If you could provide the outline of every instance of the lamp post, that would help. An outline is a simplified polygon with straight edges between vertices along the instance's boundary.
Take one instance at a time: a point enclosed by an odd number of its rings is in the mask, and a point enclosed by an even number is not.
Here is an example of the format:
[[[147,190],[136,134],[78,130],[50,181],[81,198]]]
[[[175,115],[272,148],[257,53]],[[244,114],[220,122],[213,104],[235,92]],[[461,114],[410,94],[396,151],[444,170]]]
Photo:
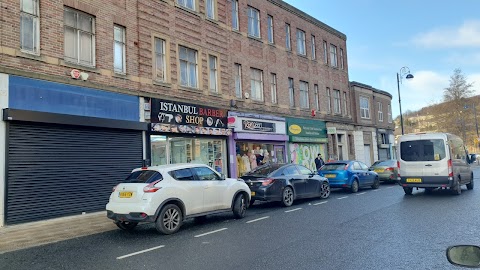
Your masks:
[[[407,79],[413,79],[414,77],[410,72],[409,68],[405,66],[400,69],[399,73],[397,73],[397,83],[399,102],[400,116],[401,124],[402,136],[404,133],[403,116],[402,114],[401,103],[400,86],[401,81],[402,83],[402,78],[404,77]]]

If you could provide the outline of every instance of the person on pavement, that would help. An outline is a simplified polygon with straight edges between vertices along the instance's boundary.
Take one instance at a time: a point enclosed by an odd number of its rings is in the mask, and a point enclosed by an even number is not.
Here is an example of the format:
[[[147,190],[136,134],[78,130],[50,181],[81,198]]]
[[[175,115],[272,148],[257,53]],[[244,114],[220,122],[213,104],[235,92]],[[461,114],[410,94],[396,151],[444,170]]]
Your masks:
[[[315,163],[317,171],[325,164],[324,160],[322,158],[321,154],[319,154],[318,154],[316,159],[315,157]]]

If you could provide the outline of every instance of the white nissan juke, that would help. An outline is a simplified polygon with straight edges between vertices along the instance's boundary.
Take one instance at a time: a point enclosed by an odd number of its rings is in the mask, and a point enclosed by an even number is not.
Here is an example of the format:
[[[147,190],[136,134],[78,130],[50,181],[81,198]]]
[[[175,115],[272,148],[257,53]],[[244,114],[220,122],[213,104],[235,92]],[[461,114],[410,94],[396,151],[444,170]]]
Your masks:
[[[211,214],[228,211],[233,211],[235,218],[243,218],[251,197],[249,187],[241,180],[226,178],[212,169],[208,166],[199,164],[172,164],[134,169],[126,180],[114,187],[106,208],[108,218],[113,219],[116,225],[123,230],[133,230],[141,222],[154,222],[158,232],[165,234],[171,234],[177,232],[186,218],[195,217],[202,217]]]

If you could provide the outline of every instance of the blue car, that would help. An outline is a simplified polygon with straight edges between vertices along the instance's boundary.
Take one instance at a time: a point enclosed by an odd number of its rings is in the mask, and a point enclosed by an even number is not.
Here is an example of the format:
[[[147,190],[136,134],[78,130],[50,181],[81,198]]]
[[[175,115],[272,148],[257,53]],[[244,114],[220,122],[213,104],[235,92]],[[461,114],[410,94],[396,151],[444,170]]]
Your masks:
[[[379,177],[377,173],[369,170],[368,166],[363,163],[359,161],[352,160],[350,161],[338,161],[328,162],[318,170],[319,175],[328,178],[331,188],[343,188],[355,194],[360,188],[365,187],[370,187],[374,189],[378,189],[380,185]]]

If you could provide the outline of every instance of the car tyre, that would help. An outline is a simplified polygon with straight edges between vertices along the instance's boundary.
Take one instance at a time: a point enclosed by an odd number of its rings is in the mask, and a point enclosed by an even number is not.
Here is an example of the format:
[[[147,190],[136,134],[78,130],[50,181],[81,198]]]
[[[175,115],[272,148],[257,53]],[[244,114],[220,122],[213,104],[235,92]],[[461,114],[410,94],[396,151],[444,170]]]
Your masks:
[[[329,196],[331,192],[330,186],[328,182],[323,182],[321,183],[320,192],[320,198],[323,199],[327,199]]]
[[[121,229],[127,231],[133,231],[138,224],[138,222],[121,221],[117,221],[116,223],[115,221],[116,226]]]
[[[245,217],[247,206],[247,200],[245,195],[243,194],[238,194],[234,200],[233,211],[234,216],[238,219],[243,219],[241,218]]]
[[[460,195],[462,192],[460,182],[458,179],[452,188],[451,186],[451,190],[454,195]]]
[[[357,180],[354,180],[352,183],[352,184],[350,188],[350,192],[353,193],[357,193],[359,189],[359,184]]]
[[[156,230],[161,233],[166,235],[175,233],[179,230],[183,223],[183,216],[182,212],[178,206],[174,204],[166,204],[162,209],[155,223]]]
[[[412,195],[413,189],[412,187],[403,187],[403,189],[405,193],[405,195]]]
[[[374,181],[374,184],[370,187],[373,189],[378,189],[380,186],[380,182],[378,177],[376,177]]]
[[[472,190],[474,187],[474,181],[473,176],[472,174],[471,181],[471,182],[466,185],[468,190]]]
[[[294,193],[292,188],[287,186],[288,187],[285,187],[282,193],[282,201],[283,206],[288,207],[292,205],[294,200]]]

